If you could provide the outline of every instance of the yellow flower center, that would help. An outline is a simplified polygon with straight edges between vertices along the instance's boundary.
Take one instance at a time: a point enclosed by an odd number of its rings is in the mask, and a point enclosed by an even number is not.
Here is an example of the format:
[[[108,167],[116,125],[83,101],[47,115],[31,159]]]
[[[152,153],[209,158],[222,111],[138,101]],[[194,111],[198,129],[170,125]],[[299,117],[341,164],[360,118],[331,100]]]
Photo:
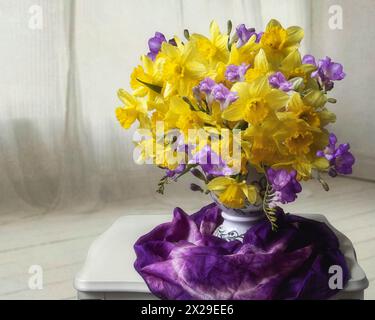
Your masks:
[[[311,107],[305,106],[305,108],[298,113],[298,118],[303,120],[311,126],[314,127],[320,127],[320,119],[317,114],[317,113],[313,111]]]
[[[281,50],[283,47],[287,39],[287,34],[286,30],[280,27],[272,27],[264,33],[261,39],[261,43],[266,46],[272,49],[277,50]]]
[[[269,109],[267,103],[264,99],[260,98],[256,98],[249,100],[249,101],[246,106],[246,109],[244,117],[245,121],[246,121],[254,125],[259,124],[266,118],[269,113]]]
[[[310,150],[309,146],[313,143],[313,138],[312,133],[308,132],[300,133],[302,132],[298,132],[293,135],[285,140],[285,144],[291,154],[305,154],[309,152]]]
[[[210,42],[208,41],[200,41],[199,44],[199,51],[201,51],[203,55],[207,58],[213,58],[215,55],[217,51],[216,47]]]
[[[184,74],[184,69],[181,65],[177,64],[178,65],[175,65],[174,69],[174,73],[181,76],[182,78]]]
[[[304,70],[303,69],[298,67],[299,68],[295,68],[291,73],[290,77],[300,77],[305,78],[306,75]]]

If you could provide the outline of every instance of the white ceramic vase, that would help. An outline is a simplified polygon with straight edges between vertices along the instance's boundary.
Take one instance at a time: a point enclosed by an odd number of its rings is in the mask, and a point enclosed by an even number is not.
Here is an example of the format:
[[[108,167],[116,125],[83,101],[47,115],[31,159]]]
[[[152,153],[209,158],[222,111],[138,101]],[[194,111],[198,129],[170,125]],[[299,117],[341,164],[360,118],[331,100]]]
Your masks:
[[[212,198],[222,211],[222,216],[224,220],[223,224],[221,225],[215,230],[214,235],[228,241],[237,240],[242,241],[245,233],[255,224],[260,220],[265,218],[262,204],[256,205],[247,204],[244,208],[239,209],[235,209],[229,208],[225,206],[219,201],[217,196],[213,193],[210,194]],[[260,181],[265,179],[264,174],[259,173],[253,168],[249,168],[247,179],[247,183],[251,183],[255,182],[260,183]]]
[[[212,194],[212,197],[215,202],[222,211],[222,216],[224,220],[222,224],[215,230],[214,235],[220,238],[224,239],[228,241],[238,240],[242,242],[245,234],[252,226],[265,217],[262,207],[262,205],[258,206],[250,205],[240,209],[235,209],[229,208],[220,203],[215,195]]]

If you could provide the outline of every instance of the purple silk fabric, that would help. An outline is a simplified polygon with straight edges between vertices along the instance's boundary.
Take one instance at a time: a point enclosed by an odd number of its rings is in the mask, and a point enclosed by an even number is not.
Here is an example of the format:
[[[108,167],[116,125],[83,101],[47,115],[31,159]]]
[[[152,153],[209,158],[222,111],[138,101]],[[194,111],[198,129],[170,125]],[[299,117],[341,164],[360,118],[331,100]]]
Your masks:
[[[144,279],[152,293],[161,299],[224,299],[252,300],[257,299],[326,299],[338,292],[328,287],[330,275],[328,270],[331,265],[340,265],[343,271],[344,285],[348,281],[349,273],[344,256],[339,250],[338,239],[326,224],[293,215],[278,213],[278,232],[272,231],[269,222],[265,220],[259,222],[246,233],[243,243],[236,241],[227,242],[212,235],[217,226],[222,223],[221,210],[213,203],[203,208],[194,214],[189,215],[179,208],[174,209],[173,221],[159,225],[150,232],[139,239],[134,246],[137,257],[134,266]]]

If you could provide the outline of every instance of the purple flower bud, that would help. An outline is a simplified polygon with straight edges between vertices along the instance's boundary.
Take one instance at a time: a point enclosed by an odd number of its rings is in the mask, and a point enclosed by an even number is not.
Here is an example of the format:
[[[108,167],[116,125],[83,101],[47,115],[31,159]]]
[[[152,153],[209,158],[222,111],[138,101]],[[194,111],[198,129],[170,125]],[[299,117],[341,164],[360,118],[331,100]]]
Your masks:
[[[216,83],[213,79],[209,78],[206,78],[200,82],[199,86],[198,86],[200,91],[205,93],[207,94],[211,94],[212,90],[216,84]]]
[[[156,56],[159,52],[161,48],[162,43],[167,41],[166,40],[165,36],[161,33],[156,31],[154,36],[148,40],[148,44],[150,52],[148,53],[148,57],[153,60],[154,60]]]
[[[212,91],[212,95],[216,101],[220,102],[221,107],[222,111],[224,109],[236,100],[237,100],[238,96],[235,92],[231,92],[225,85],[221,84],[218,84],[213,87]]]
[[[247,43],[250,38],[254,35],[256,35],[256,43],[260,43],[259,42],[263,34],[263,32],[261,32],[257,34],[255,30],[255,28],[246,28],[245,24],[240,24],[236,29],[236,33],[238,37],[237,47],[240,47]]]
[[[166,38],[165,38],[164,34],[163,34],[159,32],[155,32],[155,33],[154,37],[153,37],[148,40],[149,52],[147,55],[150,59],[155,60],[155,59],[161,48],[163,42],[166,42]],[[177,46],[176,42],[173,38],[168,41],[168,43],[170,43],[172,45]]]
[[[292,90],[293,86],[293,84],[287,80],[283,74],[284,73],[278,72],[276,72],[276,73],[270,76],[269,79],[269,83],[272,87],[277,88],[285,92]]]
[[[284,204],[286,203],[293,202],[297,197],[297,193],[301,192],[302,188],[299,182],[296,180],[297,172],[293,170],[289,172],[285,169],[275,170],[270,167],[267,171],[267,178],[272,187],[272,191],[274,192],[273,202],[279,202]]]
[[[330,168],[328,172],[328,174],[332,177],[336,177],[337,176],[337,172],[334,168]]]
[[[229,175],[233,174],[232,168],[228,167],[224,160],[207,145],[195,154],[189,163],[192,164],[199,164],[205,174],[218,176]]]
[[[329,161],[330,165],[329,175],[333,177],[339,174],[352,174],[352,167],[355,162],[355,158],[350,151],[350,147],[349,143],[341,144],[336,148],[337,138],[332,132],[329,137],[329,143],[323,151],[318,151],[317,154],[318,157],[325,157]]]
[[[220,102],[224,102],[230,92],[230,91],[225,85],[221,84],[217,84],[213,87],[212,92],[213,97],[214,95],[214,99]]]
[[[243,63],[242,64],[238,66],[236,65],[228,65],[227,70],[226,68],[225,75],[226,79],[232,82],[240,81],[244,81],[244,77],[250,65]]]
[[[172,38],[168,40],[168,43],[174,46],[177,46],[177,44],[174,38]]]
[[[302,60],[302,63],[307,64],[311,64],[317,67],[316,71],[312,72],[311,77],[319,80],[319,81],[326,91],[332,90],[334,86],[333,81],[338,81],[344,79],[346,75],[343,70],[343,66],[340,63],[332,62],[331,58],[327,57],[320,59],[316,64],[315,58],[311,55],[305,55]]]
[[[194,183],[191,183],[190,185],[190,189],[193,191],[198,191],[203,192],[204,190],[198,185]]]
[[[316,64],[315,57],[309,54],[308,54],[304,56],[302,60],[302,63],[305,64],[310,64],[316,66]]]

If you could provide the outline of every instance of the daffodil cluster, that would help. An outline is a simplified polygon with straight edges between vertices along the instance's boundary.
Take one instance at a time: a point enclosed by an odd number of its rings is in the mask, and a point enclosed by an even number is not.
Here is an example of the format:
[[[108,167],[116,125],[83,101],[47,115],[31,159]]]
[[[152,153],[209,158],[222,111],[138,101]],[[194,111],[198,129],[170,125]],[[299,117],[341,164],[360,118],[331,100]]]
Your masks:
[[[204,182],[204,186],[192,185],[191,189],[207,192],[213,192],[226,207],[237,208],[266,201],[270,208],[274,202],[286,203],[294,200],[301,190],[299,181],[318,176],[321,171],[350,173],[354,159],[348,150],[348,145],[341,147],[339,157],[345,152],[345,156],[334,160],[336,142],[325,127],[335,121],[335,116],[326,106],[337,101],[327,96],[335,81],[343,79],[345,75],[341,64],[333,62],[327,57],[318,61],[311,55],[301,57],[299,46],[304,34],[303,30],[296,26],[285,28],[276,20],[271,20],[263,33],[242,24],[238,26],[233,34],[230,22],[226,32],[221,32],[216,22],[211,23],[209,37],[185,31],[185,41],[175,36],[168,41],[159,31],[149,41],[149,53],[141,57],[141,64],[135,68],[131,76],[131,93],[121,89],[118,95],[123,104],[116,111],[117,120],[127,130],[137,121],[138,130],[148,130],[148,138],[137,141],[137,147],[141,147],[140,160],[150,160],[166,172],[159,185],[159,192],[163,191],[165,184],[189,172]],[[204,143],[198,143],[195,135],[193,139],[188,135],[193,130],[211,137]],[[252,181],[249,172],[256,171],[264,176],[265,182]],[[334,168],[341,158],[346,169],[341,172]],[[240,147],[235,158],[233,145],[239,142]],[[231,150],[226,154],[221,153],[223,145]],[[229,132],[224,140],[223,128]],[[168,134],[172,131],[180,134]]]

